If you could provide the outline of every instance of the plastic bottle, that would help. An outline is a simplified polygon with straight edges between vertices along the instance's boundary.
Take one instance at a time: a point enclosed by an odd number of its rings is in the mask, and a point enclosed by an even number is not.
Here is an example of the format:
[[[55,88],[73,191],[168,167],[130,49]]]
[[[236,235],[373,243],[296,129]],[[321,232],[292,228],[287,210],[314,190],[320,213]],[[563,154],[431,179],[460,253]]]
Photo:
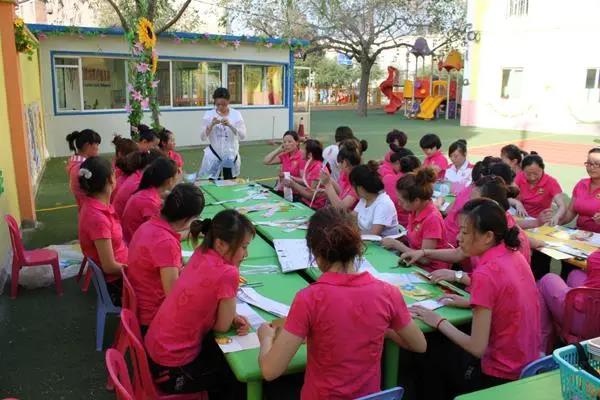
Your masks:
[[[283,187],[284,198],[289,201],[292,202],[293,202],[293,192],[291,188],[286,186]],[[288,172],[284,172],[284,180],[289,180],[290,178],[290,173]]]

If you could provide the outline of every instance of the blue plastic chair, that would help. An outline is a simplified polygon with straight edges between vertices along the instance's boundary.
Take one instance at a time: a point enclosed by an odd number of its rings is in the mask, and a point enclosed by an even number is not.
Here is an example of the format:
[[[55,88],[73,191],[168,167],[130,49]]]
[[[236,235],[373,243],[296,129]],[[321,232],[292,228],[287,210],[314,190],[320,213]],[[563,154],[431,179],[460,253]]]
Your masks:
[[[354,400],[401,400],[405,390],[401,387],[396,387],[391,389],[390,389],[362,397]]]
[[[96,291],[97,295],[96,331],[96,351],[102,351],[106,316],[109,313],[120,315],[121,308],[114,305],[109,294],[102,270],[96,265],[94,261],[88,258],[87,261],[88,268],[92,268],[92,281]]]
[[[537,375],[543,373],[558,369],[559,367],[558,363],[553,359],[552,355],[549,355],[534,361],[524,367],[521,373],[520,378],[521,379]]]

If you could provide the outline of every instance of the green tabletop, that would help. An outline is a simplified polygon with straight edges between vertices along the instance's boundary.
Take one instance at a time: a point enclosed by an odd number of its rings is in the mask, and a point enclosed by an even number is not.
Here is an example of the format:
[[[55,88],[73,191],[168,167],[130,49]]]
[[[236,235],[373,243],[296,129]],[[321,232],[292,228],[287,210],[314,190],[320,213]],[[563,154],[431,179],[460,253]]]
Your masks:
[[[215,184],[211,182],[207,182],[200,185],[201,190],[207,193],[215,199],[220,201],[225,200],[229,200],[241,198],[247,196],[249,190],[255,188],[263,188],[259,185],[254,183],[246,183],[237,185],[229,186],[222,186],[220,187]]]
[[[201,220],[202,219],[207,218],[212,218],[218,213],[226,208],[221,205],[205,205],[205,206],[200,215]],[[206,203],[209,203],[209,199],[205,199]]]
[[[297,292],[306,287],[308,283],[297,274],[293,273],[285,274],[278,273],[264,274],[251,274],[251,267],[242,268],[242,276],[250,283],[262,282],[263,286],[254,288],[258,293],[290,306]],[[224,354],[231,369],[239,381],[247,383],[247,399],[257,400],[262,399],[262,375],[258,363],[259,348]],[[305,370],[307,356],[306,345],[302,345],[291,361],[286,370],[286,374],[301,372]],[[272,265],[278,261],[275,257],[245,259],[242,265]],[[266,320],[271,321],[278,318],[255,307],[255,311]]]
[[[463,395],[456,397],[456,400],[496,400],[500,399],[521,400],[559,400],[563,398],[561,393],[560,372],[554,371],[519,380],[487,389]]]

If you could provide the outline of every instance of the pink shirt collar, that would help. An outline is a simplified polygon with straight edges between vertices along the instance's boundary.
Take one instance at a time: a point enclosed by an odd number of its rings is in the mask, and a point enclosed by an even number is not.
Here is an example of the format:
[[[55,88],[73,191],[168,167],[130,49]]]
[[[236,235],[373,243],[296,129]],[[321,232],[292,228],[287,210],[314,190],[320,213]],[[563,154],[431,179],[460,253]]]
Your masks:
[[[337,286],[362,286],[371,283],[376,279],[368,272],[366,271],[361,273],[346,273],[328,272],[324,272],[319,278],[315,284],[327,284]]]
[[[503,242],[493,247],[492,247],[479,257],[478,265],[482,265],[486,264],[495,259],[499,258],[509,250]]]
[[[419,223],[423,221],[426,217],[430,215],[437,210],[436,209],[436,208],[432,201],[429,201],[427,205],[417,214],[415,212],[414,217],[414,223]]]
[[[176,239],[181,242],[181,235],[173,229],[169,223],[163,219],[159,217],[153,217],[150,221],[153,225],[159,228],[164,230],[174,237]]]

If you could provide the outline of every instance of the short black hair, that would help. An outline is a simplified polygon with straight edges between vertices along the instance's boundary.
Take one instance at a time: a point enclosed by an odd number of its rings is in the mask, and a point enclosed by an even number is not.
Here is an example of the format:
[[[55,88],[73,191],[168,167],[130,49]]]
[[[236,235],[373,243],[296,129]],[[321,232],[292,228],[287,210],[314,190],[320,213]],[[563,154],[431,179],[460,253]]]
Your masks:
[[[433,148],[439,149],[443,146],[442,145],[440,138],[435,134],[431,133],[424,135],[420,140],[419,144],[422,149],[426,149]]]
[[[230,100],[230,93],[227,88],[219,87],[221,88],[217,88],[213,93],[213,100],[221,99]]]
[[[359,186],[365,189],[368,193],[376,194],[383,190],[384,186],[377,170],[378,164],[372,160],[367,164],[359,165],[351,170],[349,177],[352,186],[357,187]]]

